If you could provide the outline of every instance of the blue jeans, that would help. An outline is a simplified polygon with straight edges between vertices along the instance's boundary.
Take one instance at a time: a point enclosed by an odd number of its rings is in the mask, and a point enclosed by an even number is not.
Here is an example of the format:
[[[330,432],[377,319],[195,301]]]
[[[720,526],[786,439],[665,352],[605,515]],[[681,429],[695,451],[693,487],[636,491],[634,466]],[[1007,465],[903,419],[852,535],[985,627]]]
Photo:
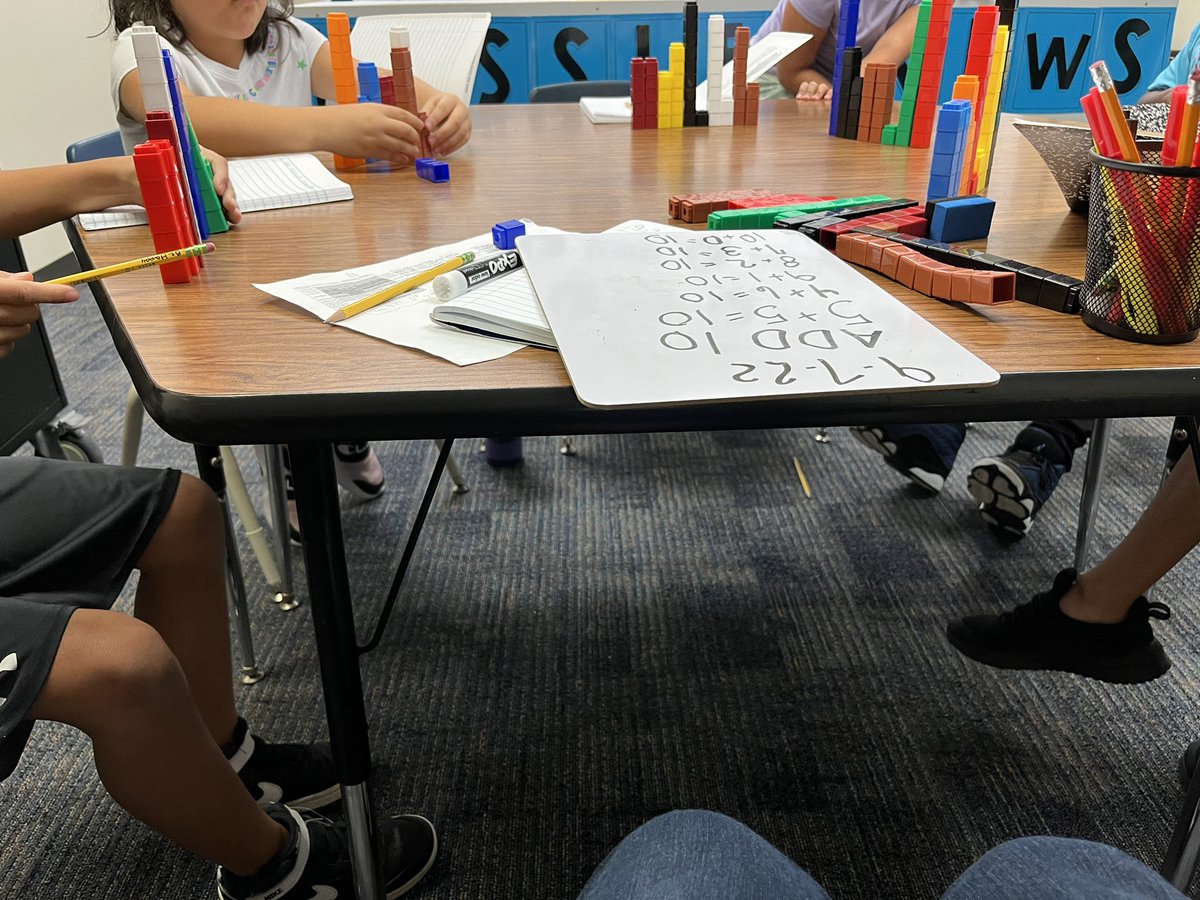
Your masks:
[[[800,867],[745,825],[718,813],[688,809],[658,816],[626,837],[599,866],[579,896],[579,900],[829,900],[829,895]],[[1157,873],[1113,847],[1083,840],[1047,837],[1027,837],[1005,843],[986,853],[949,888],[943,900],[1115,900],[1136,897],[1140,900],[1187,900]]]

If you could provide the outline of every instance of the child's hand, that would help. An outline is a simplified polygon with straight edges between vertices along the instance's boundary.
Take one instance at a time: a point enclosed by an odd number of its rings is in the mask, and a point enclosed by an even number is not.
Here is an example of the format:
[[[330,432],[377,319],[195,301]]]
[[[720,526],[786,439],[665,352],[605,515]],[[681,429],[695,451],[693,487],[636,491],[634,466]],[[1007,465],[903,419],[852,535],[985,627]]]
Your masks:
[[[420,132],[422,124],[419,118],[401,108],[373,103],[314,108],[325,113],[320,134],[320,146],[334,153],[353,158],[377,158],[406,166],[420,155]]]
[[[832,99],[832,86],[827,83],[816,81],[804,81],[800,85],[796,95],[796,101],[819,101]]]
[[[10,353],[15,343],[30,332],[32,323],[39,317],[39,303],[61,303],[75,301],[80,296],[74,288],[62,285],[50,285],[34,283],[30,273],[13,274],[0,272],[0,359]]]
[[[224,157],[204,147],[200,147],[202,156],[211,163],[213,171],[213,186],[222,202],[226,218],[230,224],[238,224],[241,220],[242,216],[237,203],[235,190],[232,183],[229,179],[228,162]]]
[[[429,129],[431,149],[439,156],[446,156],[459,149],[467,143],[471,135],[472,125],[467,107],[456,94],[442,93],[427,102],[421,110],[427,114],[427,125]]]

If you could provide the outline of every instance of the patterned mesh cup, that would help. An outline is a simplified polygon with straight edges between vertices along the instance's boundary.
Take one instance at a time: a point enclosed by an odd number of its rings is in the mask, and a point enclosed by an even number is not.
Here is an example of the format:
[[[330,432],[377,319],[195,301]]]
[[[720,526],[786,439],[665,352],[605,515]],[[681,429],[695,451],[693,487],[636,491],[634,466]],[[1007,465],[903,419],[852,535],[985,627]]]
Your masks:
[[[1161,166],[1161,145],[1139,141],[1143,163],[1133,164],[1107,158],[1091,151],[1092,179],[1089,208],[1086,273],[1081,298],[1081,317],[1090,327],[1109,335],[1136,342],[1164,344],[1193,341],[1200,329],[1200,168]]]

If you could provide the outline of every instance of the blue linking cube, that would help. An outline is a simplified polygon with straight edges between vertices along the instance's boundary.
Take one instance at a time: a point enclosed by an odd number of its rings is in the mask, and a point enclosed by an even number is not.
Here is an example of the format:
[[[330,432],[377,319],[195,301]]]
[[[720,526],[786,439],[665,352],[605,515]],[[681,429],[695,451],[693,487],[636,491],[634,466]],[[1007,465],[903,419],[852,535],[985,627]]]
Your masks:
[[[515,239],[525,234],[525,224],[518,220],[510,220],[493,225],[492,231],[493,243],[498,249],[507,250],[515,250]]]
[[[450,178],[450,172],[448,163],[431,158],[419,158],[415,160],[416,173],[420,178],[435,183],[449,182]]]

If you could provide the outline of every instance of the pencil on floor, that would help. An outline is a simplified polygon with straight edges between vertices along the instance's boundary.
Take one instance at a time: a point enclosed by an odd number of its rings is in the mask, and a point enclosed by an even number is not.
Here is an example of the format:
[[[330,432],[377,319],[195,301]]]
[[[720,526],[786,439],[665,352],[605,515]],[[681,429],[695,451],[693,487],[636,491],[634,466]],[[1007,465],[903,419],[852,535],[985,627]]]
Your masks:
[[[794,455],[793,460],[795,469],[806,497],[811,498],[812,492],[804,471],[798,458]]]

